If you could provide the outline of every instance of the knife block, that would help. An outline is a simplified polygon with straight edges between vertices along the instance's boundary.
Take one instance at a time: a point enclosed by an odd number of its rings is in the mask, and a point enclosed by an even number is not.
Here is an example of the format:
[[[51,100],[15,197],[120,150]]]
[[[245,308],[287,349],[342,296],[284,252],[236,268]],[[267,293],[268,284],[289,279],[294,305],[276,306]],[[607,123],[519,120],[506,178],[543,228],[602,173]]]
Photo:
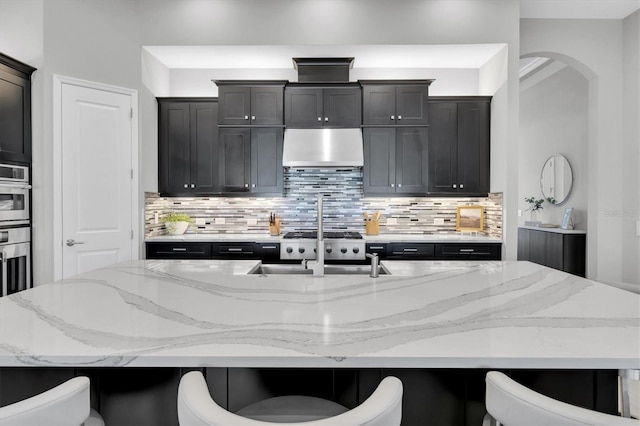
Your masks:
[[[276,236],[280,235],[281,229],[281,223],[280,219],[276,219],[274,224],[269,224],[269,232],[271,236]]]
[[[378,235],[379,233],[379,221],[377,220],[366,220],[365,223],[365,231],[366,235]]]

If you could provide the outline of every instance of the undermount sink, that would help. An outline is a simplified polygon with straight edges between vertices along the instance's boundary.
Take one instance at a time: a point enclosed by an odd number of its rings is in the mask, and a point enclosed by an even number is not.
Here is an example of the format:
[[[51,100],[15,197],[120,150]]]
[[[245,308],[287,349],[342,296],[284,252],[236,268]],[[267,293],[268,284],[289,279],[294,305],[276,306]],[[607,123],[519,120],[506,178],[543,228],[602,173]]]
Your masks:
[[[250,270],[247,274],[266,275],[284,274],[303,275],[312,275],[313,271],[310,269],[304,269],[302,265],[298,264],[259,264]],[[369,275],[371,271],[371,265],[344,265],[328,264],[324,266],[324,275]],[[390,275],[389,270],[381,264],[379,266],[379,275]]]

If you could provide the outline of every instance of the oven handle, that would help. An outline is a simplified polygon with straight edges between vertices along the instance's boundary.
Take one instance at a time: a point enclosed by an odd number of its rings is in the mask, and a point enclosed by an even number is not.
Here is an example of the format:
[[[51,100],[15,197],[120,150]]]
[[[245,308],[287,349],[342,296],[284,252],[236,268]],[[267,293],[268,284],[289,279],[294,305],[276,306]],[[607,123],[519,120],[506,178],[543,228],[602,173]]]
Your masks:
[[[5,187],[15,189],[32,189],[32,187],[30,184],[20,183],[4,182],[0,181],[0,188]]]
[[[2,288],[0,289],[1,293],[0,296],[6,296],[8,293],[7,272],[6,260],[6,254],[4,251],[0,251],[0,256],[1,282]]]

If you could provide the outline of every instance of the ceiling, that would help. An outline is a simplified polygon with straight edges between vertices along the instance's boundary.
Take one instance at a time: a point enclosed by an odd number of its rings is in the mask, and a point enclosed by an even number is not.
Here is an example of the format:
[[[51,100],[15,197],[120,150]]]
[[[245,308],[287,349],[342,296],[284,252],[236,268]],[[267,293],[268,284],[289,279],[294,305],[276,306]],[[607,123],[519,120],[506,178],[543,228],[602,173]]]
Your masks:
[[[169,69],[288,69],[293,68],[292,57],[355,57],[354,68],[479,68],[503,48],[504,44],[490,44],[458,45],[314,45],[210,46],[147,46],[143,47]],[[623,19],[640,8],[640,0],[520,0],[521,18],[566,19]],[[521,67],[529,66],[529,72],[534,71],[537,67],[525,60]]]

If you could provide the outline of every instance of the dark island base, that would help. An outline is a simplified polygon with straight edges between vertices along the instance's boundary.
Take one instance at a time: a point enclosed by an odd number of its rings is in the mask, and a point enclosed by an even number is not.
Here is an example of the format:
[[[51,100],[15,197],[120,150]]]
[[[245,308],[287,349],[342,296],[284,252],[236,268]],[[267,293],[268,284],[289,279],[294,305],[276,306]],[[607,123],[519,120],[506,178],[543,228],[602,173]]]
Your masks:
[[[484,401],[484,376],[488,370],[466,369],[333,369],[278,369],[204,368],[212,396],[222,406],[233,411],[260,399],[283,394],[304,394],[330,399],[349,407],[357,405],[369,396],[384,376],[393,375],[401,379],[404,387],[402,425],[480,425],[485,414]],[[43,391],[77,375],[88,375],[92,382],[92,404],[102,415],[109,426],[160,425],[177,425],[176,397],[180,376],[193,368],[38,368],[6,367],[0,369],[0,407]],[[502,370],[517,381],[548,396],[573,404],[611,414],[617,413],[617,370]]]

